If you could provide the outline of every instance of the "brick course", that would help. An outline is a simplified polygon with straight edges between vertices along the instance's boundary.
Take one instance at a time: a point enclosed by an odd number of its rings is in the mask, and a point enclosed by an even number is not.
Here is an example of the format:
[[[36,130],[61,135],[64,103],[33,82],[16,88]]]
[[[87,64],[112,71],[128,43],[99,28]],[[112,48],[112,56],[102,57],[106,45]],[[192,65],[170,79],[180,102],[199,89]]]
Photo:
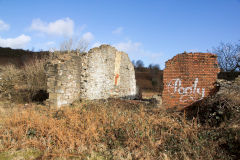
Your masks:
[[[217,75],[220,70],[217,63],[217,56],[213,54],[209,53],[183,53],[177,55],[165,63],[165,68],[163,74],[163,78],[164,88],[162,96],[163,100],[163,106],[166,108],[176,108],[178,111],[205,97],[209,96],[214,91],[215,87],[215,83],[217,79]]]

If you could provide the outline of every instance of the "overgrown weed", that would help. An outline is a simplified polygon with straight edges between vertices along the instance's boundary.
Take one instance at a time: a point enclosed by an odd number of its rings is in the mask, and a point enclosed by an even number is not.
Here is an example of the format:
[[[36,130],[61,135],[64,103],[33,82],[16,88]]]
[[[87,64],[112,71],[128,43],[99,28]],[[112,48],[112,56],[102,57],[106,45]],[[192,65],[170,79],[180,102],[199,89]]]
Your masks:
[[[46,88],[47,90],[46,76],[44,68],[45,60],[43,59],[36,59],[32,61],[31,61],[23,66],[23,68],[17,68],[13,65],[3,66],[2,69],[1,77],[0,82],[0,98],[6,98],[15,102],[30,102],[36,99],[34,98],[37,97],[43,97],[39,99],[45,100],[44,99],[45,96],[46,98]],[[42,95],[38,95],[41,94],[42,92]]]
[[[105,100],[103,101],[91,101],[77,102],[71,107],[64,107],[58,110],[36,106],[32,106],[13,113],[7,118],[1,118],[4,122],[1,129],[0,127],[1,151],[5,152],[9,150],[31,148],[35,148],[41,152],[41,159],[55,159],[58,157],[86,159],[142,159],[235,159],[238,153],[232,145],[239,141],[239,128],[235,128],[230,130],[227,126],[219,128],[202,127],[194,122],[186,120],[180,113],[170,113],[154,108],[147,107],[143,104],[132,103],[131,101],[115,100]],[[229,154],[229,148],[236,151]]]

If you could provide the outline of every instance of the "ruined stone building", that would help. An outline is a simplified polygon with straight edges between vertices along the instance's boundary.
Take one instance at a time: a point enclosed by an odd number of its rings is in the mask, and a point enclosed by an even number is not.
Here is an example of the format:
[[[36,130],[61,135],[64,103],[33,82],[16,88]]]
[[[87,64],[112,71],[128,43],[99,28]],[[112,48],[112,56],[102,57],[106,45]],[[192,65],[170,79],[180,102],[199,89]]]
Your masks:
[[[179,54],[175,56],[169,60],[165,63],[165,68],[163,74],[163,78],[164,88],[162,96],[163,104],[164,108],[175,108],[180,110],[192,104],[197,101],[209,96],[214,92],[215,92],[216,86],[215,84],[217,79],[217,75],[220,71],[219,67],[218,69],[217,56],[210,53],[182,53],[184,54]]]
[[[49,96],[48,102],[52,105],[60,107],[60,106],[69,104],[76,100],[81,99],[86,99],[90,100],[97,99],[104,99],[112,97],[117,98],[128,98],[132,99],[135,98],[137,90],[136,89],[136,84],[134,67],[131,62],[127,54],[123,52],[117,51],[115,48],[108,45],[101,45],[100,47],[92,48],[89,52],[78,55],[71,53],[59,54],[53,55],[52,60],[47,63],[46,67],[47,81],[47,85]]]
[[[134,67],[126,53],[117,51],[115,48],[108,45],[103,45],[92,49],[87,53],[83,53],[79,55],[72,53],[65,53],[53,54],[51,60],[46,64],[47,85],[49,96],[48,102],[52,105],[60,107],[61,106],[70,104],[74,101],[80,99],[92,100],[96,99],[119,98],[135,99],[137,95],[136,81]],[[171,59],[167,61],[163,73],[163,81],[164,87],[162,95],[162,105],[166,108],[175,108],[180,110],[210,95],[215,91],[217,76],[220,70],[217,63],[217,56],[210,53],[183,53],[175,56]]]

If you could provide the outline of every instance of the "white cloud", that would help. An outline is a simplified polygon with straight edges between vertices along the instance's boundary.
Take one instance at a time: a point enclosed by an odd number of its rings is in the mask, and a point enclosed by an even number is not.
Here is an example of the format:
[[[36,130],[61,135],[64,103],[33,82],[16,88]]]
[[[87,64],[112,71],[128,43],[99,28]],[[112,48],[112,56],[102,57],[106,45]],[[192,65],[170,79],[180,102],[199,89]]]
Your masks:
[[[30,29],[31,30],[37,31],[51,35],[64,36],[71,37],[73,35],[74,31],[74,21],[69,18],[63,18],[65,19],[60,19],[53,22],[46,23],[39,19],[34,19],[32,22]]]
[[[101,46],[103,43],[97,42],[95,42],[92,46],[92,48]]]
[[[123,27],[119,27],[117,28],[111,32],[114,34],[121,34],[123,30]]]
[[[133,42],[130,40],[126,41],[128,42],[121,42],[113,45],[117,48],[117,49],[123,51],[127,53],[133,52],[137,52],[141,50],[141,46],[142,44],[138,42]]]
[[[87,32],[83,34],[82,39],[87,42],[89,43],[90,42],[94,39],[94,35],[90,32]]]
[[[27,43],[31,41],[31,37],[27,36],[23,34],[15,38],[10,38],[4,39],[0,37],[0,46],[3,47],[19,48],[24,48],[22,47],[26,46]]]
[[[0,31],[9,30],[10,26],[4,22],[5,21],[0,20]]]
[[[130,40],[129,40],[125,42],[120,42],[113,45],[115,47],[119,50],[122,51],[126,52],[129,56],[131,60],[139,60],[139,59],[143,60],[146,65],[151,64],[149,63],[160,64],[161,67],[164,67],[164,64],[167,59],[166,60],[166,56],[163,56],[163,53],[159,52],[154,52],[146,50],[144,48],[142,44],[143,43],[137,42],[133,42]]]

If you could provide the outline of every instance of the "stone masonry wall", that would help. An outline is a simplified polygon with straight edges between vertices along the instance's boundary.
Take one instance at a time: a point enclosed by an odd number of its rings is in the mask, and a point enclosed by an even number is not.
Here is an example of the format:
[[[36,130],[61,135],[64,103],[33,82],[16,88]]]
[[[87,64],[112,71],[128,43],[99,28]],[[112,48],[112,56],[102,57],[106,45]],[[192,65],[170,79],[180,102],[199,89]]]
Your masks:
[[[50,62],[46,66],[46,71],[48,79],[47,85],[48,87],[49,97],[48,101],[51,105],[60,106],[69,104],[78,99],[86,99],[90,100],[97,99],[104,99],[112,97],[115,98],[129,98],[131,99],[136,97],[136,84],[134,67],[126,53],[117,51],[115,48],[108,45],[104,45],[92,49],[87,53],[77,56],[71,53],[64,54],[60,56],[54,56]]]
[[[215,83],[217,79],[217,75],[220,70],[217,63],[217,56],[209,53],[182,53],[184,54],[179,54],[169,60],[165,64],[165,68],[163,74],[163,78],[164,88],[162,96],[163,100],[163,106],[166,108],[176,108],[178,111],[205,97],[209,96],[214,91],[215,87]]]
[[[92,48],[88,53],[84,55],[83,59],[84,59],[83,65],[86,69],[81,74],[86,77],[85,81],[81,82],[81,88],[82,86],[81,94],[80,98],[87,99],[103,99],[111,97],[134,98],[136,94],[136,84],[134,67],[131,62],[127,54],[126,53],[117,51],[115,48],[108,45],[103,45],[98,48]]]
[[[49,93],[49,97],[48,102],[53,105],[55,106],[59,106],[66,105],[71,103],[79,97],[80,91],[80,77],[79,70],[81,62],[81,58],[77,56],[72,55],[68,55],[68,56],[59,57],[56,59],[52,61],[47,63],[46,67],[47,77],[47,87],[48,85],[47,92]]]

